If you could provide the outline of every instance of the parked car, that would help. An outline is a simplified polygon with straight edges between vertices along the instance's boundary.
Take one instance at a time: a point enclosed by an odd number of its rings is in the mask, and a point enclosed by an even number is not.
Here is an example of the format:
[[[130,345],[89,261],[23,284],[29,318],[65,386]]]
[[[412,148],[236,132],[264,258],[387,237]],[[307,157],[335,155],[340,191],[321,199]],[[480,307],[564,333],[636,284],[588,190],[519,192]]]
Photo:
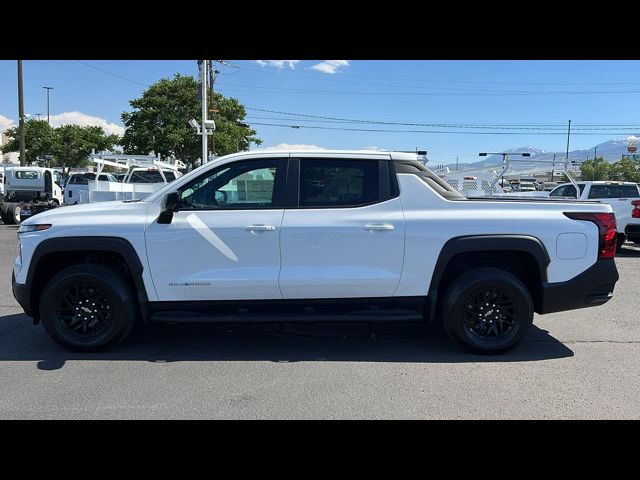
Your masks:
[[[534,311],[541,314],[600,305],[611,299],[618,275],[614,261],[616,224],[611,205],[594,202],[560,201],[515,201],[507,197],[467,199],[418,161],[415,154],[374,151],[251,151],[221,157],[171,182],[141,201],[86,204],[45,212],[29,220],[19,229],[20,254],[13,263],[13,294],[28,316],[41,323],[52,339],[73,350],[90,351],[104,349],[126,338],[136,322],[200,322],[424,320],[441,322],[451,339],[477,353],[497,353],[509,350],[522,340],[533,320]]]
[[[537,191],[537,189],[534,182],[522,182],[522,180],[519,184],[519,188],[518,191],[521,192],[533,192]]]
[[[80,173],[73,173],[69,176],[65,185],[64,194],[64,203],[69,205],[86,202],[86,198],[83,200],[80,195],[87,195],[89,190],[89,182],[96,180],[96,173],[90,172],[82,172]],[[97,177],[98,181],[111,181],[116,182],[118,181],[114,175],[109,173],[100,173]]]
[[[637,238],[637,231],[640,227],[640,218],[633,218],[632,213],[634,209],[633,201],[637,201],[640,196],[640,191],[638,184],[630,182],[596,181],[577,182],[580,191],[579,200],[594,200],[611,205],[617,219],[617,234],[618,250],[622,246],[628,236]],[[576,189],[572,183],[564,183],[549,193],[549,198],[576,198]]]
[[[17,167],[8,167],[4,169],[4,195],[0,197],[0,216],[5,224],[19,224],[26,218],[46,210],[58,207],[63,202],[62,188],[60,184],[61,179],[59,171],[50,168],[36,167]]]

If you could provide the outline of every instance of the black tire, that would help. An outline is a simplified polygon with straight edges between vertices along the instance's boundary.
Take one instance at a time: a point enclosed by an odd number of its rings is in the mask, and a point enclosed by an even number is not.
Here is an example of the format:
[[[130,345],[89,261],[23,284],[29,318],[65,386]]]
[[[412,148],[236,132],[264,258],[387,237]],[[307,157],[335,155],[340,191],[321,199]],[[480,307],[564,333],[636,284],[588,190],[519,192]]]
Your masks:
[[[0,204],[0,217],[2,220],[4,224],[8,224],[7,214],[8,204],[9,203],[3,202],[4,203]]]
[[[47,333],[57,342],[71,350],[85,352],[101,351],[110,347],[121,341],[129,335],[138,317],[138,307],[132,282],[119,273],[105,266],[88,264],[82,264],[70,267],[58,273],[47,283],[40,300],[40,318]]]
[[[14,223],[15,218],[14,213],[15,204],[10,202],[3,204],[4,209],[3,214],[3,222],[8,225],[12,225],[16,223]]]
[[[616,252],[618,252],[618,253],[622,250],[622,246],[623,246],[626,240],[626,236],[623,232],[622,234],[618,234],[616,240]]]
[[[631,239],[629,240],[635,244],[640,244],[640,238],[638,239]]]
[[[529,292],[524,284],[514,275],[498,268],[478,268],[467,272],[454,279],[444,294],[441,311],[444,330],[453,341],[476,353],[487,354],[500,354],[512,349],[523,339],[533,320],[533,303]],[[500,312],[499,306],[504,309]]]

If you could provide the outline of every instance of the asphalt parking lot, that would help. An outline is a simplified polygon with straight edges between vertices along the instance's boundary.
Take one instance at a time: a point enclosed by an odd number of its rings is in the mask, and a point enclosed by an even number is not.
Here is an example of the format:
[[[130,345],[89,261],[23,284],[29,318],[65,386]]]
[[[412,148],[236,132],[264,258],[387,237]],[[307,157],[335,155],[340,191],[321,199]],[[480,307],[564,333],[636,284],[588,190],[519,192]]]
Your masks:
[[[616,261],[621,276],[613,299],[605,306],[537,317],[526,341],[511,353],[495,358],[467,354],[451,344],[435,325],[399,324],[272,326],[196,325],[162,326],[140,329],[114,350],[98,354],[72,354],[51,341],[41,326],[33,326],[12,297],[10,283],[12,262],[17,253],[16,227],[0,225],[0,391],[0,419],[67,418],[71,419],[136,418],[180,419],[203,418],[246,419],[344,419],[348,418],[465,419],[640,419],[640,366],[640,324],[638,311],[640,286],[640,249],[628,243]]]

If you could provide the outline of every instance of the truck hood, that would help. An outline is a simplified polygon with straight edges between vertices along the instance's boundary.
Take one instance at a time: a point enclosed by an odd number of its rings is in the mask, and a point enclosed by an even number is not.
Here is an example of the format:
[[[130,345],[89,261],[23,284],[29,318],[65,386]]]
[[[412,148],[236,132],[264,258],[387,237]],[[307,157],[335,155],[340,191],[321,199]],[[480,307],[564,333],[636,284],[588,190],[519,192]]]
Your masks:
[[[23,222],[24,225],[43,223],[49,223],[54,226],[78,226],[83,227],[103,225],[121,225],[125,223],[139,223],[143,227],[149,203],[141,201],[135,202],[114,201],[112,202],[98,202],[94,203],[59,207],[35,215]]]

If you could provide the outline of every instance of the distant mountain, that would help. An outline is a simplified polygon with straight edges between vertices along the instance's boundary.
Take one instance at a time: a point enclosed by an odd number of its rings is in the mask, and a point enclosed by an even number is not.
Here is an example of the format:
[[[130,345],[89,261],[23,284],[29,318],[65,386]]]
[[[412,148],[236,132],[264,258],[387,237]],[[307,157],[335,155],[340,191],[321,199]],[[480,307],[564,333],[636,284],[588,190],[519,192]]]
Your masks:
[[[505,150],[505,153],[520,153],[529,152],[531,155],[530,159],[537,161],[529,163],[519,160],[526,160],[526,157],[512,157],[512,159],[518,159],[518,162],[513,162],[514,167],[517,165],[518,170],[529,168],[536,166],[540,166],[539,161],[552,161],[555,153],[557,160],[562,161],[566,156],[566,152],[550,152],[530,146],[524,147],[517,147]],[[618,140],[611,140],[597,145],[597,157],[603,157],[608,162],[612,163],[621,159],[622,154],[628,154],[627,149],[628,143],[626,139],[620,139]],[[498,167],[501,165],[503,160],[501,155],[492,155],[473,163],[460,163],[458,168],[462,170]],[[583,161],[594,156],[594,147],[589,149],[575,150],[569,152],[569,160]],[[450,170],[454,170],[456,166],[455,163],[446,165]],[[429,162],[431,167],[438,165],[437,160]]]

